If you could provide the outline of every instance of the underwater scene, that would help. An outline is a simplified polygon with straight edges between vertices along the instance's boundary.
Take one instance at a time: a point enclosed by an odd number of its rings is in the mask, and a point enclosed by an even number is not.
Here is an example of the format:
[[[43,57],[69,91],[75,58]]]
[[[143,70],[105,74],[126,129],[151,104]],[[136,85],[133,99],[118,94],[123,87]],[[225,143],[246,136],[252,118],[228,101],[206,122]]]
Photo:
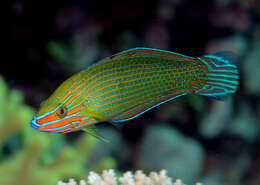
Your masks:
[[[63,0],[46,1],[16,0],[11,2],[11,52],[2,61],[0,72],[0,185],[164,185],[260,185],[260,0],[117,0],[113,1],[101,0]]]

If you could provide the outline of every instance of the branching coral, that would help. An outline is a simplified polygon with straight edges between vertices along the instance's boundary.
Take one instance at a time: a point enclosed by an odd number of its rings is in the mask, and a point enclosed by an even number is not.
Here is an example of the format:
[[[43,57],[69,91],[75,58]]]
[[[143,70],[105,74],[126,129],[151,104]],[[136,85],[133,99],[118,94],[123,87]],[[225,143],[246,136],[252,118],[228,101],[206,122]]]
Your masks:
[[[184,185],[180,179],[177,179],[174,183],[171,178],[167,176],[167,172],[166,170],[162,170],[158,173],[154,172],[151,172],[148,176],[141,171],[139,170],[134,173],[130,172],[130,171],[123,174],[123,176],[117,178],[115,173],[114,170],[104,170],[101,177],[99,174],[98,174],[94,172],[90,172],[88,178],[88,184],[85,180],[81,180],[78,185],[87,185],[85,184],[94,185],[119,185],[117,184],[124,185]],[[77,185],[77,183],[74,179],[70,179],[68,183],[65,183],[61,181],[59,181],[57,185]],[[201,185],[201,183],[196,183],[196,185]]]
[[[72,146],[65,144],[64,135],[42,133],[32,129],[29,123],[33,115],[34,111],[33,109],[23,103],[23,96],[18,90],[9,90],[3,79],[0,77],[0,155],[0,185],[36,185],[34,184],[48,185],[55,184],[58,180],[67,178],[72,176],[78,178],[86,175],[90,168],[98,171],[102,169],[115,168],[115,162],[112,158],[106,157],[100,159],[98,163],[92,164],[89,158],[98,141],[94,138],[85,134],[79,137]],[[11,143],[19,143],[15,145]]]

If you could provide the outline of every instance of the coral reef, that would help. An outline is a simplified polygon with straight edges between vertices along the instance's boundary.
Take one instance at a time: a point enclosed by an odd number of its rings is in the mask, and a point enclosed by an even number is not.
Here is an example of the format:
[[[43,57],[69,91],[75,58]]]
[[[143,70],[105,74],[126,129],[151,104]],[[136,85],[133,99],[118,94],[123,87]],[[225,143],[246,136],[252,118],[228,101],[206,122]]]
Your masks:
[[[162,169],[159,173],[155,172],[150,172],[149,177],[140,170],[136,171],[133,175],[133,172],[129,171],[124,173],[121,177],[116,175],[114,171],[115,170],[109,169],[111,170],[105,170],[102,172],[102,176],[94,172],[90,172],[88,178],[88,184],[85,180],[81,180],[78,185],[87,185],[85,184],[94,185],[118,185],[116,184],[125,185],[184,185],[180,179],[176,179],[174,183],[171,178],[167,176],[167,171]],[[77,183],[74,179],[70,179],[68,183],[65,183],[61,181],[58,182],[57,185],[77,185]],[[203,185],[200,183],[196,183],[196,185]]]
[[[41,133],[31,128],[29,123],[34,113],[33,109],[23,103],[23,96],[18,90],[9,90],[1,76],[0,78],[0,120],[0,178],[0,185],[36,185],[34,184],[48,185],[55,184],[58,180],[67,178],[71,176],[78,178],[82,177],[89,171],[94,169],[98,171],[109,168],[116,168],[115,160],[109,157],[105,156],[100,157],[98,162],[93,163],[88,159],[99,141],[89,135],[83,134],[71,145],[65,143],[64,135],[51,134]]]

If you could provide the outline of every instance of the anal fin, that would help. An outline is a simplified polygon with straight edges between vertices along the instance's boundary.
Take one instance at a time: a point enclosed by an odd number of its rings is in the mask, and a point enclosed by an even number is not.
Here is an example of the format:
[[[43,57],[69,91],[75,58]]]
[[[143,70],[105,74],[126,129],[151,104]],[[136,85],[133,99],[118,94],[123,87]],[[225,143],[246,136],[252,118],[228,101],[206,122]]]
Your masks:
[[[126,110],[124,110],[115,115],[111,118],[111,121],[116,122],[122,122],[130,120],[144,113],[157,106],[161,104],[169,101],[181,96],[185,95],[187,93],[182,92],[178,92],[176,91],[165,95],[159,96],[155,98],[144,103],[136,104]]]

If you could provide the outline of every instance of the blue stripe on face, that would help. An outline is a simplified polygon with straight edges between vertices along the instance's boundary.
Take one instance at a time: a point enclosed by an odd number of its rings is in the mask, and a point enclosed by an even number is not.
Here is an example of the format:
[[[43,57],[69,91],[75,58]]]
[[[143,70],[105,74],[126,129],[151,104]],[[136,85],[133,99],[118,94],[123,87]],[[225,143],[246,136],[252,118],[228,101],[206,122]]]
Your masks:
[[[37,119],[39,119],[44,118],[44,117],[49,115],[57,111],[60,107],[60,104],[58,107],[53,110],[46,113],[42,115],[37,117]]]
[[[42,126],[36,122],[37,119],[35,115],[33,119],[31,122],[31,126],[37,127],[40,126]]]
[[[35,120],[32,120],[31,123],[31,127],[37,130],[39,126],[38,125]]]
[[[67,116],[61,119],[55,120],[48,122],[45,123],[40,125],[41,126],[46,126],[51,124],[56,123],[60,121],[62,121],[68,118],[76,117],[80,117],[81,116],[77,115],[79,113],[75,113],[69,116]]]
[[[82,121],[74,121],[64,126],[54,128],[46,129],[39,129],[39,127],[40,127],[52,124],[65,119],[68,118],[70,118],[77,115],[77,113],[74,114],[70,116],[68,116],[62,119],[52,121],[42,124],[38,124],[37,122],[37,118],[35,115],[32,121],[31,122],[31,127],[39,131],[49,131],[57,133],[65,132],[66,131],[70,132],[69,130],[73,128],[74,127],[66,129],[62,130],[59,129],[65,128],[70,125],[77,124],[78,124]],[[86,125],[90,123],[96,122],[96,120],[92,120],[94,121],[90,121],[84,124],[78,125],[74,128],[78,128],[82,126]],[[90,117],[83,117],[82,120],[90,119]],[[61,130],[59,131],[54,131],[56,130]]]
[[[71,130],[70,132],[71,128],[67,128],[69,129],[65,129],[60,131],[54,131],[54,133],[58,133],[71,132]]]
[[[74,127],[74,128],[78,128],[89,124],[92,123],[96,122],[96,120],[92,120],[94,121],[85,122],[87,123],[81,124],[79,125]]]
[[[73,121],[75,122],[71,122],[71,124],[76,124],[82,122],[80,121]]]
[[[35,116],[34,118],[31,122],[31,124],[32,128],[33,128],[39,131],[48,131],[57,132],[57,133],[66,131],[72,129],[70,128],[63,130],[59,131],[55,131],[55,130],[59,130],[60,129],[65,128],[70,125],[72,124],[70,123],[64,126],[55,128],[47,129],[39,129],[39,124],[36,123],[36,121]]]
[[[71,95],[69,96],[58,106],[53,110],[46,113],[42,115],[37,117],[39,119],[40,119],[51,114],[55,112],[65,103],[73,96]]]
[[[83,117],[82,120],[90,119],[90,117]]]
[[[79,104],[74,106],[74,107],[69,108],[68,111],[69,111],[77,107],[83,105],[81,104],[85,102],[84,101],[83,99],[82,103]]]
[[[86,87],[86,85],[84,85],[74,93],[70,95],[58,106],[53,110],[46,113],[40,116],[38,116],[38,119],[40,119],[51,114],[55,112],[62,106],[72,97],[80,91]]]
[[[62,129],[67,127],[71,125],[71,123],[70,122],[69,124],[59,127],[47,129],[39,129],[39,128],[36,130],[43,131],[53,131]],[[71,129],[70,127],[69,129]],[[64,131],[63,129],[62,131]],[[59,131],[58,130],[58,132],[59,132]]]
[[[78,130],[64,129],[66,130],[62,131],[63,132],[69,133],[73,132],[77,132]],[[57,133],[62,133],[60,131],[56,131],[58,132],[54,132]]]
[[[80,82],[73,86],[70,90],[71,91],[72,91],[77,87],[81,85],[81,84],[85,82],[82,80]],[[74,83],[79,81],[79,79],[75,81],[74,82]]]

